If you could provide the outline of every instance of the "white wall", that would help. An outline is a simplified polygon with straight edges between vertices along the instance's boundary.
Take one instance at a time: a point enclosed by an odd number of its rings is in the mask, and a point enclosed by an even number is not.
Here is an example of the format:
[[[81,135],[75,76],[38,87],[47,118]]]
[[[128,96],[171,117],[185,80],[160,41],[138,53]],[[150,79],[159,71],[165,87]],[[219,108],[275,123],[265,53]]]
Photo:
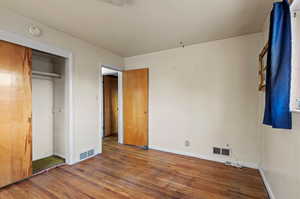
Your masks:
[[[262,143],[262,157],[261,166],[266,182],[267,186],[269,186],[271,193],[274,197],[270,199],[299,199],[300,193],[300,170],[299,172],[300,164],[299,151],[300,141],[300,113],[292,113],[293,121],[293,130],[277,130],[270,127],[261,125]],[[260,95],[261,103],[261,122],[262,120],[264,105],[264,94]]]
[[[65,118],[65,91],[66,93],[65,86],[65,59],[55,56],[48,56],[33,51],[32,62],[32,69],[35,71],[47,72],[51,73],[53,72],[61,74],[61,78],[55,78],[41,77],[33,75],[32,86],[32,92],[33,114],[32,121],[33,129],[32,127],[33,150],[33,160],[41,159],[55,154],[66,159],[66,149],[68,145]]]
[[[32,79],[32,148],[32,157],[33,161],[47,157],[53,155],[54,150],[53,137],[54,131],[53,108],[54,90],[54,86],[53,82],[51,78],[46,78],[34,76]],[[51,57],[42,56],[34,51],[32,57],[32,70],[36,71],[49,72],[53,72],[54,66],[50,58]]]
[[[99,68],[101,64],[117,66],[123,66],[123,58],[108,51],[95,46],[81,40],[37,22],[21,16],[3,8],[0,8],[0,30],[2,30],[14,33],[60,48],[73,52],[74,74],[74,86],[73,84],[74,91],[73,95],[74,103],[74,139],[75,152],[73,162],[79,161],[79,154],[83,151],[94,148],[97,152],[101,152],[101,143],[99,130],[99,116],[100,116],[98,103],[99,87]],[[31,37],[27,30],[29,25],[36,24],[42,29],[43,35],[38,38]]]
[[[65,76],[66,66],[65,68],[66,63],[64,59],[55,59],[54,62],[54,72],[60,74],[62,78],[55,78],[53,79],[54,83],[54,133],[53,137],[54,141],[54,149],[53,153],[58,156],[65,158],[67,154],[66,151],[68,145],[67,144],[67,133],[65,130],[66,124],[65,117],[66,119],[65,94],[66,90],[65,87],[65,83],[66,79]]]
[[[256,59],[261,46],[262,34],[249,35],[195,45],[138,56],[125,58],[126,69],[149,67],[149,143],[151,148],[158,149],[223,161],[226,159],[212,154],[212,146],[219,146],[224,147],[227,143],[232,147],[234,155],[231,160],[238,160],[249,166],[256,167],[260,158],[260,146],[257,120],[258,116],[257,81],[257,73],[258,63]],[[184,145],[185,139],[191,142],[190,148]]]
[[[45,79],[33,78],[32,81],[32,157],[33,161],[47,157],[53,155],[54,150],[53,147],[53,105],[53,81],[50,79]]]
[[[259,94],[259,111],[260,133],[262,137],[261,141],[262,143],[262,148],[261,171],[264,176],[266,184],[270,192],[271,199],[298,199],[300,195],[300,170],[299,172],[300,164],[299,151],[300,141],[300,113],[292,113],[293,130],[285,130],[273,129],[268,126],[262,125],[264,111],[265,93],[261,92]],[[296,68],[300,68],[299,60],[297,55],[300,48],[298,44],[296,51],[294,51],[297,57],[293,57],[293,68],[294,72],[299,72],[296,74],[300,74],[298,69],[294,70]],[[294,27],[296,28],[293,40],[294,40],[293,45],[297,44],[298,36],[300,32],[300,20],[298,19],[297,21],[298,25]],[[263,46],[268,40],[268,23],[266,23],[264,29],[264,40],[261,45]],[[299,95],[299,89],[293,91],[292,100],[293,108],[295,108],[294,103],[295,97]],[[296,75],[298,79],[294,83],[293,89],[297,87],[299,81],[299,76],[300,75]],[[299,18],[300,14],[298,11],[298,18]]]
[[[35,71],[49,72],[49,73],[53,72],[53,64],[50,57],[42,56],[34,51],[33,50],[32,61],[32,70]]]

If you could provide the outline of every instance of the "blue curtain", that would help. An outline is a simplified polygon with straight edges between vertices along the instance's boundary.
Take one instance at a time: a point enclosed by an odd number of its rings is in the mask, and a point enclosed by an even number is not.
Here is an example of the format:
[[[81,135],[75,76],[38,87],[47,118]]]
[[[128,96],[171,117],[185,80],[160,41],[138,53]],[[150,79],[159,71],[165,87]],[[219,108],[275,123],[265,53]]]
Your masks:
[[[272,126],[273,128],[290,129],[292,128],[292,121],[290,109],[289,105],[290,103],[290,94],[291,72],[291,30],[290,9],[288,1],[284,0],[283,2],[278,2],[274,3],[272,12],[271,13],[270,23],[269,38],[269,46],[267,62],[266,81],[266,92],[264,121],[263,122],[264,124]]]

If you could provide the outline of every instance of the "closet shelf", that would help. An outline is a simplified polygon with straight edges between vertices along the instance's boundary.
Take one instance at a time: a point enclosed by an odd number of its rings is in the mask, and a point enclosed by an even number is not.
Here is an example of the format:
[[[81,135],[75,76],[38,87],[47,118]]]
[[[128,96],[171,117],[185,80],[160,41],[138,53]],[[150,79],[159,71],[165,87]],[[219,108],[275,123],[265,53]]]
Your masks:
[[[36,71],[32,71],[32,75],[36,75],[50,77],[57,78],[61,78],[61,75],[56,73],[51,73]]]

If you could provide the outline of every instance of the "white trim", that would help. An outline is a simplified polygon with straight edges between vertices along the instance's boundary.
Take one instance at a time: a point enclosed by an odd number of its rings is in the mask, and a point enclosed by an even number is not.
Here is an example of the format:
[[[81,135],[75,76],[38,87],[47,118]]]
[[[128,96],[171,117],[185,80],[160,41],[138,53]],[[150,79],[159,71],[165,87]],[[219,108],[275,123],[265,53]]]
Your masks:
[[[53,155],[66,159],[66,157],[65,156],[58,153],[53,153]]]
[[[294,12],[292,10],[290,14],[291,20],[291,40],[292,48],[291,65],[291,73],[290,90],[290,99],[289,105],[290,111],[293,111],[294,109],[294,100],[296,99],[295,92],[295,77],[294,68],[295,58],[294,60],[295,54],[295,44],[294,40],[295,32],[295,19],[297,19],[293,17]]]
[[[65,92],[65,100],[66,98],[65,104],[66,102],[65,107],[67,107],[66,113],[66,129],[67,129],[69,133],[67,134],[69,142],[67,146],[66,155],[66,163],[70,164],[74,164],[76,162],[75,153],[75,148],[74,123],[73,102],[73,78],[75,71],[74,72],[73,61],[73,56],[71,52],[68,59],[67,59],[65,75],[65,87],[67,92]]]
[[[2,30],[0,30],[0,39],[6,41],[20,45],[24,46],[41,51],[56,55],[61,56],[67,58],[69,58],[72,53],[68,51],[45,44],[28,38],[24,36],[20,36],[20,35]]]
[[[66,58],[66,79],[65,83],[66,89],[65,95],[66,119],[66,124],[65,126],[68,138],[68,143],[66,143],[66,164],[72,164],[75,162],[73,156],[74,158],[74,143],[73,120],[73,78],[74,74],[73,61],[73,57],[72,52],[68,51],[37,41],[31,39],[20,35],[2,30],[0,30],[0,40],[2,40],[20,45],[33,49],[59,56]]]
[[[124,132],[123,109],[123,74],[122,72],[118,72],[118,142],[119,144],[123,144],[124,142]]]
[[[152,146],[149,146],[150,149],[157,150],[165,152],[177,154],[187,156],[193,157],[206,160],[223,163],[224,163],[229,159],[217,157],[213,157],[208,155],[194,154],[196,153],[186,152],[180,151],[167,149],[151,145]],[[249,162],[239,162],[239,164],[240,164],[244,167],[256,169],[258,169],[258,164]]]
[[[300,113],[300,110],[291,110],[292,113]]]
[[[100,66],[108,69],[114,70],[118,72],[122,72],[124,70],[121,68],[116,66],[110,65],[105,65],[103,64]]]
[[[93,155],[81,160],[76,160],[78,161],[74,162],[71,164],[69,165],[74,165],[84,161],[92,158],[100,154],[102,154],[98,152]]]
[[[102,69],[102,65],[100,64],[99,70],[98,75],[99,73],[98,81],[99,79],[99,87],[98,91],[99,91],[98,95],[98,99],[99,115],[99,128],[98,130],[101,142],[101,146],[100,146],[102,150],[102,141],[104,132],[103,131],[103,121],[104,123],[103,114],[103,80]],[[99,152],[102,153],[102,151]]]
[[[299,5],[299,3],[300,5],[299,0],[294,0],[290,6],[290,8],[292,11],[296,11],[300,10]]]
[[[267,179],[262,168],[259,168],[260,175],[261,175],[266,188],[269,195],[270,199],[276,199],[274,194],[268,181],[267,180]]]

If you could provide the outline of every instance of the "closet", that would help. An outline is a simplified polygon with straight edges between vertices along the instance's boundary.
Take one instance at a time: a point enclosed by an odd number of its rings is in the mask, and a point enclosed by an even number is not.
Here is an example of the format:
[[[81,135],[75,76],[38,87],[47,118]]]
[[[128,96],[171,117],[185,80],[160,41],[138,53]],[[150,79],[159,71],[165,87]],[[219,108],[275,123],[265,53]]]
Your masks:
[[[4,41],[0,41],[0,109],[1,113],[0,118],[0,187],[19,181],[28,177],[35,173],[63,163],[66,156],[65,108],[65,80],[66,62],[65,58],[60,57],[37,51],[29,48]]]
[[[64,81],[65,59],[60,57],[33,50],[32,53],[32,148],[33,172],[35,173],[52,167],[65,162],[64,158],[65,158],[64,119],[63,111],[64,109],[64,87],[65,83]]]

